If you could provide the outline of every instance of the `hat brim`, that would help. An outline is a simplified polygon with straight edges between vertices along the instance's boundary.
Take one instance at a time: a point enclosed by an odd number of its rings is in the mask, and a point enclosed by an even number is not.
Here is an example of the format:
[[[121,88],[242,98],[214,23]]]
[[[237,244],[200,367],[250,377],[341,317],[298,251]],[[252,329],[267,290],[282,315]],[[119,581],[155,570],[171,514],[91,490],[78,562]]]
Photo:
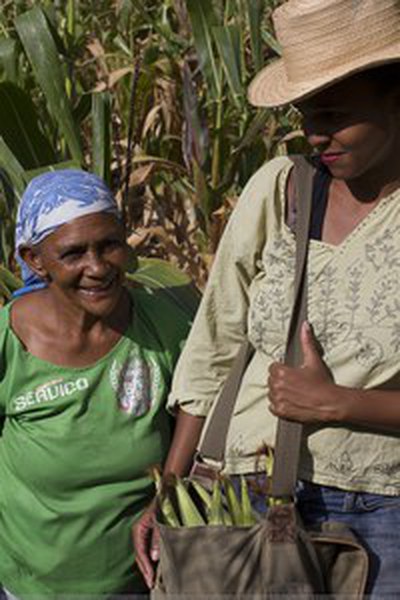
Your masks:
[[[251,83],[248,90],[248,99],[251,104],[257,107],[277,107],[296,102],[306,98],[356,73],[372,68],[395,62],[400,62],[400,42],[383,51],[370,55],[356,61],[351,61],[345,66],[330,70],[320,77],[308,81],[298,82],[290,82],[287,77],[283,59],[279,59],[262,69],[256,76]]]

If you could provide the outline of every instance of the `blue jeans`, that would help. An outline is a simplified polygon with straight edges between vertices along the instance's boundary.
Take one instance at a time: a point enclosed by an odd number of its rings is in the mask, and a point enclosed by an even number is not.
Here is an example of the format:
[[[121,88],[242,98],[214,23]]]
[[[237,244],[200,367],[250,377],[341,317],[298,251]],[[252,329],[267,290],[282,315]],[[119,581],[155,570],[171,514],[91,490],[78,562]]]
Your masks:
[[[369,572],[366,592],[372,600],[384,600],[388,598],[400,598],[400,497],[386,496],[376,494],[347,492],[336,488],[318,485],[307,482],[299,482],[297,493],[297,506],[304,523],[308,526],[328,520],[342,522],[349,526],[358,537],[366,549],[369,555]],[[260,514],[266,513],[265,493],[261,489],[265,487],[265,479],[262,475],[258,476],[248,475],[249,491],[253,508]],[[232,479],[238,492],[240,487],[240,478],[235,475]]]
[[[386,496],[375,494],[343,491],[332,487],[321,486],[306,482],[300,482],[297,496],[298,508],[305,525],[309,525],[329,520],[342,522],[349,526],[359,538],[368,552],[370,561],[367,591],[371,598],[382,600],[391,596],[400,598],[400,497]]]

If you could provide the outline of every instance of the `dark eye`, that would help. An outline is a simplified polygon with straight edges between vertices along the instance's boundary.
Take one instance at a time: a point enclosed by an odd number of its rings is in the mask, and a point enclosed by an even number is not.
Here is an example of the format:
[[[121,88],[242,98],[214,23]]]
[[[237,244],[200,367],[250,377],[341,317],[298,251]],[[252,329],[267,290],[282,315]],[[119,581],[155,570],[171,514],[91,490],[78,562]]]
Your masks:
[[[111,250],[122,248],[123,244],[122,240],[115,238],[117,239],[110,239],[105,241],[102,246],[104,251],[113,251]]]
[[[62,253],[60,257],[63,261],[71,262],[72,261],[77,260],[82,257],[84,253],[84,249],[76,248],[68,250],[67,250]]]

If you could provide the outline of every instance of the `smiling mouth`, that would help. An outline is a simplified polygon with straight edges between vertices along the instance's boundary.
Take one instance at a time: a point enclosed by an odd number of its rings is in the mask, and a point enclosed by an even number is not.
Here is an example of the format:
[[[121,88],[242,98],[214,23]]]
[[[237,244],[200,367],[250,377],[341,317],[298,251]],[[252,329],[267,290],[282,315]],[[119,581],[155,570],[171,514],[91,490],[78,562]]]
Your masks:
[[[335,153],[331,152],[333,153],[320,153],[319,157],[322,163],[327,164],[331,164],[335,162],[341,158],[344,154],[343,152],[339,152]]]
[[[80,286],[79,291],[84,294],[93,298],[107,294],[114,286],[116,282],[116,277],[113,278],[104,283],[100,285],[88,287]]]

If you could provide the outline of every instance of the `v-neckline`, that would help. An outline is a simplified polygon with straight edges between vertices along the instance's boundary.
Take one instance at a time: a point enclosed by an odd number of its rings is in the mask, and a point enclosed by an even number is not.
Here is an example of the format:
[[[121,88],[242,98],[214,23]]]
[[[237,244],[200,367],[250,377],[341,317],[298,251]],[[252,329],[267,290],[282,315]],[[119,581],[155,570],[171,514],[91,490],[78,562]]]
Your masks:
[[[400,186],[398,188],[380,200],[374,207],[345,237],[339,244],[330,243],[320,239],[310,238],[310,245],[325,247],[331,251],[339,254],[354,238],[358,237],[359,231],[363,229],[369,222],[375,218],[375,215],[381,211],[383,206],[389,203],[397,194],[400,196]],[[282,212],[283,228],[295,242],[295,234],[286,222],[287,204],[288,204],[286,194],[288,179],[293,167],[289,168],[282,181],[282,186],[280,191],[283,208]]]

